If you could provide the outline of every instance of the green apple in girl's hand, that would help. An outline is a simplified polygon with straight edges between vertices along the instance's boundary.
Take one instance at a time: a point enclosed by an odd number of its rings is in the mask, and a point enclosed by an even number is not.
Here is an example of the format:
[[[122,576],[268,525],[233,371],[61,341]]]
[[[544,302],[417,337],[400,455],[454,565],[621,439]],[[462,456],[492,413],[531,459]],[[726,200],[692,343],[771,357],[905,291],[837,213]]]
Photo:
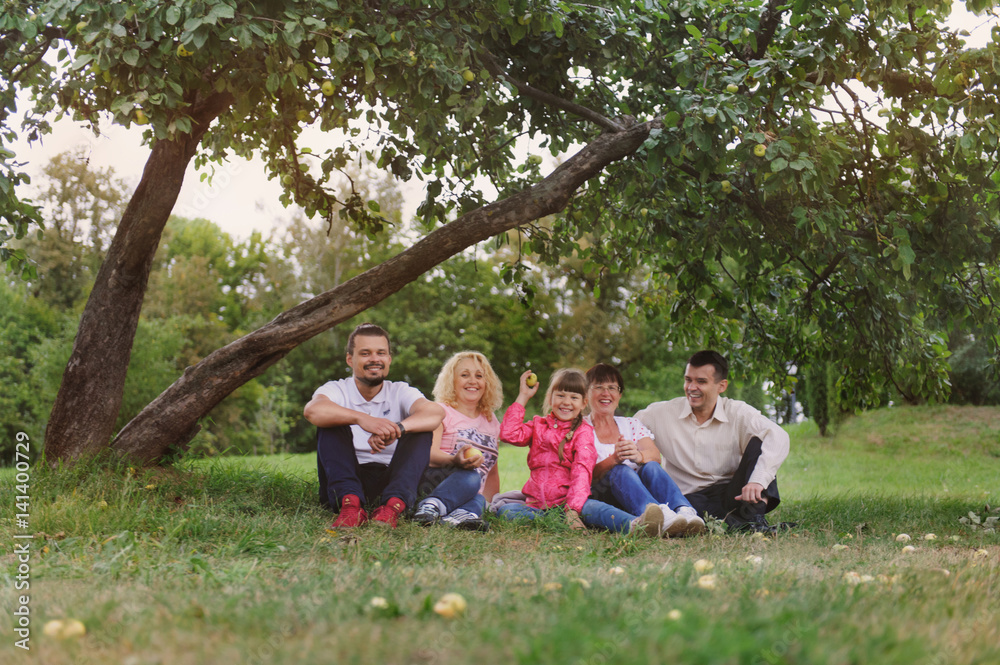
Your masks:
[[[534,373],[532,373],[525,379],[525,383],[529,388],[535,386],[538,382],[538,376]]]

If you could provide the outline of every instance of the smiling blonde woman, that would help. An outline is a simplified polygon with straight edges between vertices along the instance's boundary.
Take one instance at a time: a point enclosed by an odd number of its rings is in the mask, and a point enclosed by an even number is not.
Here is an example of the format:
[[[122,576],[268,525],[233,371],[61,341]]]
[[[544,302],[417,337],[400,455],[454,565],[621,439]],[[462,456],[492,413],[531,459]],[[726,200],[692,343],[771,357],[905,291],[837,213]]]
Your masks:
[[[440,522],[446,525],[467,530],[487,530],[488,526],[482,518],[486,503],[500,487],[497,472],[499,422],[494,412],[502,403],[502,385],[486,357],[477,351],[462,351],[452,356],[440,370],[433,392],[436,402],[444,408],[445,416],[441,425],[434,431],[429,463],[418,487],[418,495],[427,495],[419,504],[413,519],[418,523],[427,526]]]

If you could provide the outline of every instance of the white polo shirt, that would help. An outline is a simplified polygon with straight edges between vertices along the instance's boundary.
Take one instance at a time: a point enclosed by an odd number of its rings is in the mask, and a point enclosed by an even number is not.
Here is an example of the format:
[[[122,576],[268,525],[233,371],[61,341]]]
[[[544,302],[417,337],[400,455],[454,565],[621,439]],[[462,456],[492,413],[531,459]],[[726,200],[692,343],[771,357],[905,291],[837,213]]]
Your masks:
[[[399,382],[384,381],[379,392],[369,402],[362,396],[357,387],[354,377],[349,377],[344,379],[328,382],[316,389],[312,398],[323,395],[338,405],[375,417],[382,418],[395,422],[401,421],[408,416],[413,405],[417,400],[425,398],[421,392],[405,383]],[[357,460],[361,464],[374,462],[386,465],[390,463],[398,442],[394,442],[379,453],[374,455],[368,442],[371,433],[364,431],[360,426],[351,425]]]

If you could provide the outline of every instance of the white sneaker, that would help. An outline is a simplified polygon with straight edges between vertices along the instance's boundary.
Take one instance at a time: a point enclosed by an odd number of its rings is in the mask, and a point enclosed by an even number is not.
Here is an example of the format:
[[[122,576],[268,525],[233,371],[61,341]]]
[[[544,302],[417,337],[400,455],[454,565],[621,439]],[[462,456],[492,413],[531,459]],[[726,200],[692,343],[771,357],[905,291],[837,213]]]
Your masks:
[[[663,528],[664,515],[660,505],[654,504],[647,504],[642,514],[631,521],[630,525],[629,534],[639,529],[647,536],[658,537]]]
[[[691,506],[683,506],[676,512],[687,521],[687,528],[683,535],[695,535],[704,533],[707,529],[704,521]]]
[[[688,524],[688,520],[670,509],[667,504],[659,504],[664,517],[661,536],[665,538],[681,536],[687,532]]]

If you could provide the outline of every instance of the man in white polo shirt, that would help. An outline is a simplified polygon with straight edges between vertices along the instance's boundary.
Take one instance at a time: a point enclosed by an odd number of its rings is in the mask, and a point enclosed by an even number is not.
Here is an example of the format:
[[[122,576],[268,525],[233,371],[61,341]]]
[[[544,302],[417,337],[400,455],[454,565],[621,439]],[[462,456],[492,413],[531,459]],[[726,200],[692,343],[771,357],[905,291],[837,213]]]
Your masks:
[[[665,459],[664,467],[699,514],[707,513],[726,522],[732,530],[771,533],[790,524],[769,525],[764,515],[780,503],[776,478],[778,470],[789,453],[789,435],[781,428],[747,403],[720,396],[728,386],[728,361],[716,351],[699,351],[689,359],[684,376],[685,396],[652,404],[634,416],[654,433],[654,440]]]
[[[317,461],[321,504],[340,511],[331,528],[358,527],[369,520],[365,505],[378,499],[380,505],[371,514],[372,521],[395,527],[399,516],[415,501],[418,482],[428,464],[433,431],[443,421],[444,411],[440,406],[424,398],[418,390],[405,383],[386,381],[391,362],[391,348],[388,333],[378,326],[366,322],[357,327],[348,338],[346,361],[352,372],[352,377],[329,382],[318,388],[304,410],[304,417],[318,428]]]

